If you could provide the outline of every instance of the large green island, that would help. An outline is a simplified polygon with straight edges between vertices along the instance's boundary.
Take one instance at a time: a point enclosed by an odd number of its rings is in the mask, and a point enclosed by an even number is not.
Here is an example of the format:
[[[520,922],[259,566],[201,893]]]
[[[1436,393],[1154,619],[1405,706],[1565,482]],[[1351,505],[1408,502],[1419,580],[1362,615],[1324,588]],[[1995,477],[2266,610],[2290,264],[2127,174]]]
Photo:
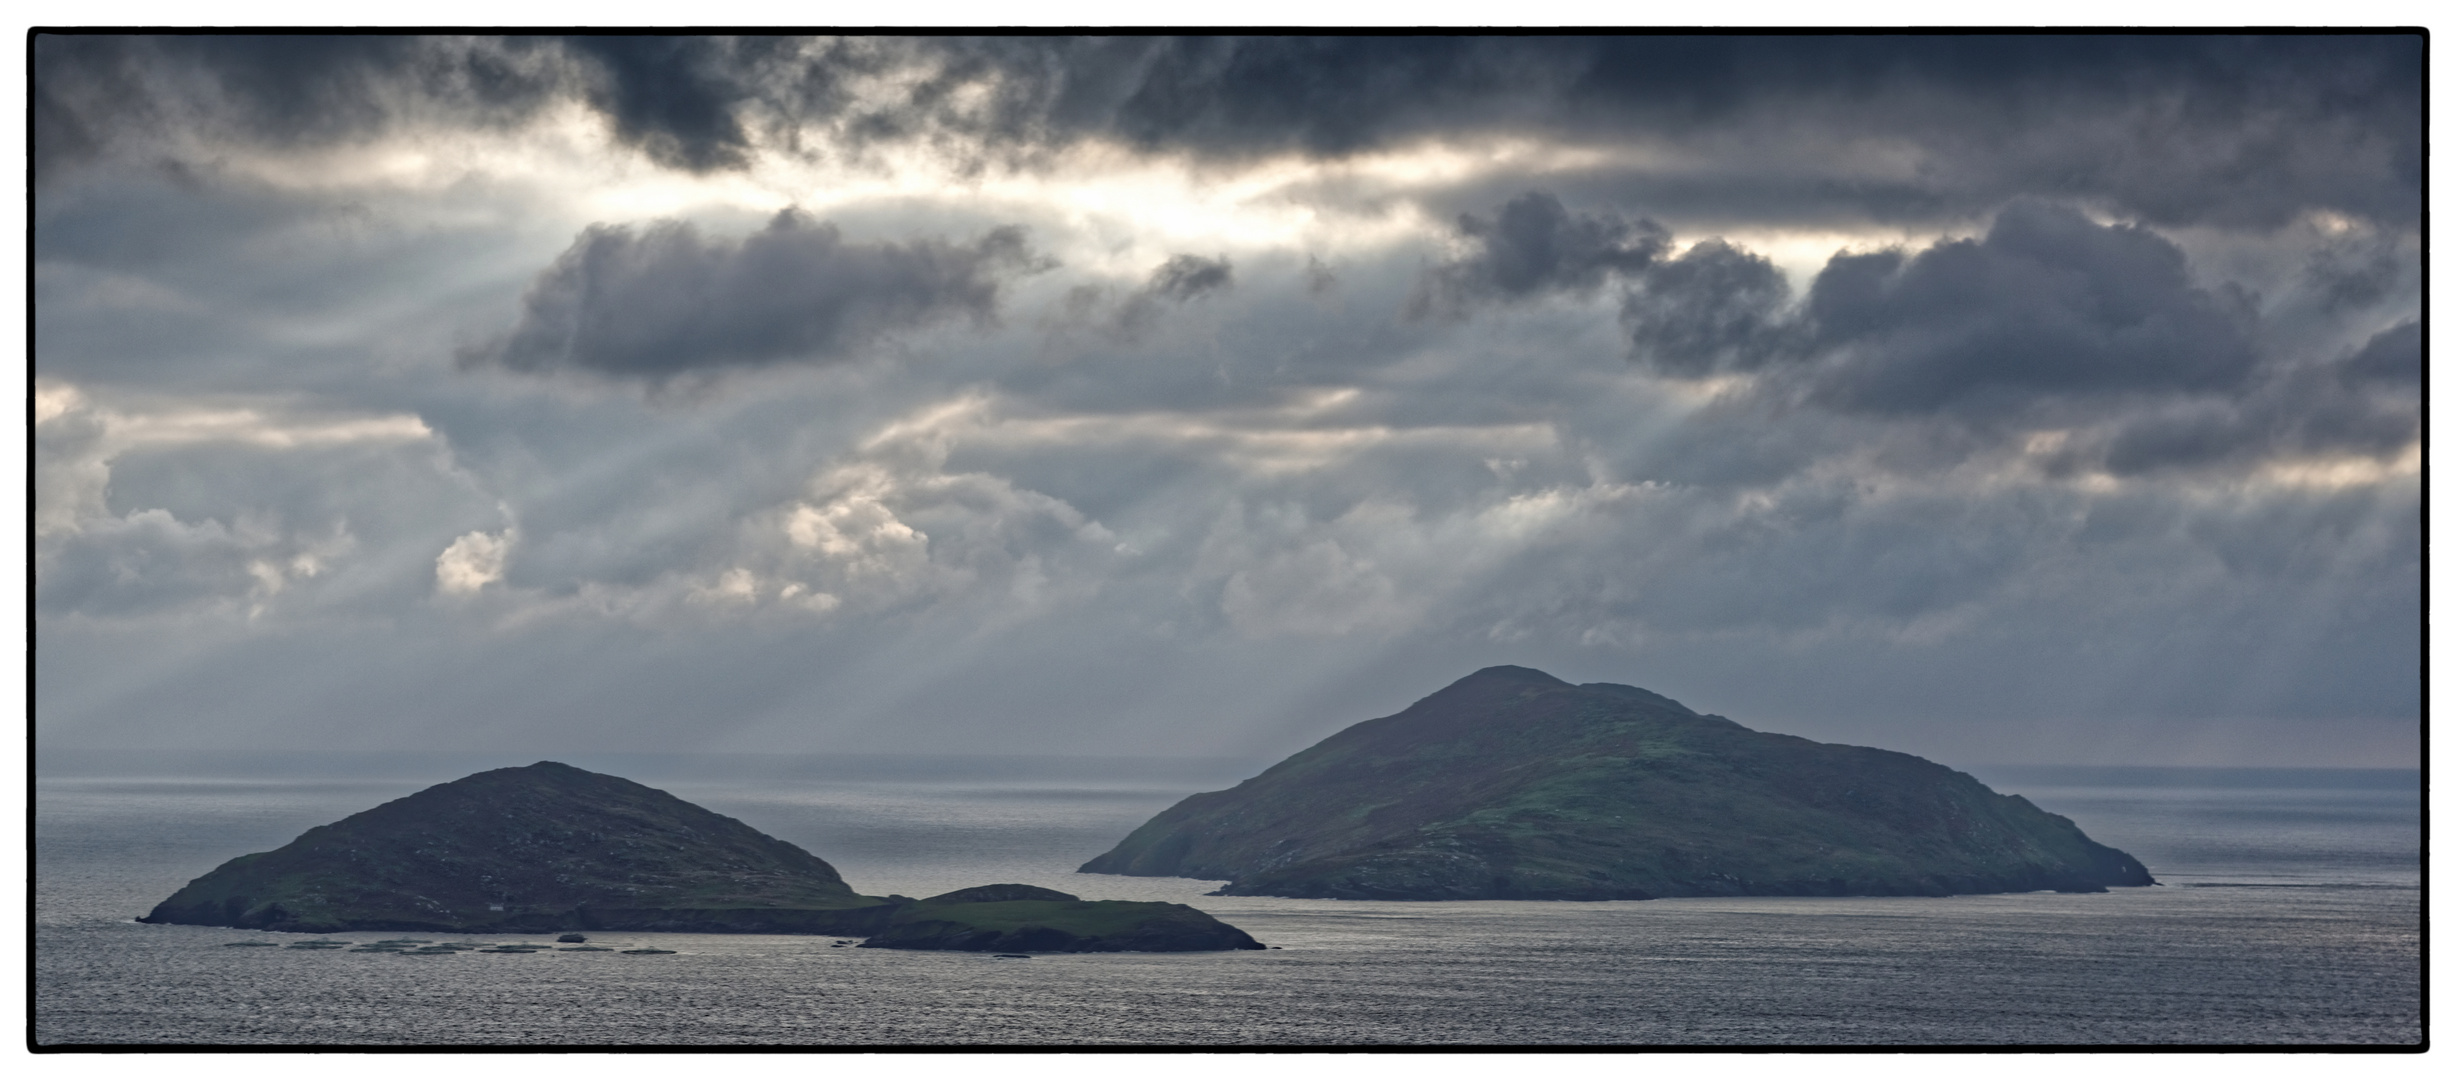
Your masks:
[[[364,930],[526,934],[579,930],[868,935],[891,932],[881,946],[920,949],[1072,951],[1191,951],[1261,948],[1242,932],[1183,904],[1084,900],[1027,885],[988,886],[921,900],[857,894],[828,863],[788,842],[643,784],[550,761],[528,766],[491,770],[435,786],[309,831],[280,849],[233,858],[158,904],[141,922],[321,933]]]
[[[1219,894],[1322,898],[1432,900],[1515,899],[1599,900],[1748,895],[1938,895],[2049,890],[2083,892],[2155,883],[2137,859],[2086,837],[2071,821],[1990,789],[1970,776],[1910,755],[1759,732],[1636,687],[1602,683],[1573,685],[1533,669],[1503,666],[1483,669],[1393,715],[1353,725],[1229,790],[1193,795],[1157,816],[1080,870],[1090,873],[1225,879]]]

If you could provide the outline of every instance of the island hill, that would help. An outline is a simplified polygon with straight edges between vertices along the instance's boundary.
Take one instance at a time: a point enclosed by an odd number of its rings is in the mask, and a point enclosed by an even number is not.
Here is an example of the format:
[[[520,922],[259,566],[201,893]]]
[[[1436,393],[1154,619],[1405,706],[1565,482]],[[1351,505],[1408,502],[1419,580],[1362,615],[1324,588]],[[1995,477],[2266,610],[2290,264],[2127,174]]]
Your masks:
[[[1479,671],[1391,716],[1355,724],[1227,791],[1193,795],[1150,820],[1082,872],[1227,880],[1217,895],[1426,900],[1509,899],[1604,900],[1747,895],[1938,895],[2049,890],[2083,892],[2155,883],[2136,859],[2088,839],[2072,822],[1940,765],[1907,754],[1759,732],[1636,687],[1602,683],[1574,685],[1529,668],[1504,666]]]
[[[521,934],[579,930],[786,933],[867,936],[872,947],[990,951],[1192,951],[1263,948],[1243,932],[1184,904],[1087,900],[1027,885],[990,885],[923,899],[858,895],[826,861],[742,823],[641,784],[548,761],[525,767],[491,770],[433,787],[309,831],[283,848],[233,859],[182,888],[139,921],[319,933],[366,930]]]

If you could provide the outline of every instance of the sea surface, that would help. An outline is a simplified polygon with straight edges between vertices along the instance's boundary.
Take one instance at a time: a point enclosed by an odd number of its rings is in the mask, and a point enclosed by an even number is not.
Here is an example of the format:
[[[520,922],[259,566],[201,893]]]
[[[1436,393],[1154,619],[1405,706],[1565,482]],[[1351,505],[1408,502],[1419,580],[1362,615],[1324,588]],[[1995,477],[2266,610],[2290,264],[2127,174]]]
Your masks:
[[[592,944],[673,950],[419,956],[225,946],[238,941],[296,942],[304,936],[132,922],[187,881],[240,854],[274,848],[312,827],[496,762],[358,762],[318,779],[247,774],[249,769],[71,763],[36,780],[34,1038],[39,1044],[752,1045],[792,1046],[1126,1044],[1171,1046],[1408,1045],[1973,1045],[2412,1044],[2422,1040],[2421,783],[2413,770],[1971,769],[1998,790],[2019,793],[2144,861],[2162,885],[2090,895],[1405,903],[1204,896],[1217,882],[1074,874],[1073,869],[1185,794],[1227,786],[1259,765],[1241,762],[852,759],[743,761],[567,758],[655,785],[819,853],[863,893],[923,896],[993,881],[1045,885],[1093,899],[1177,900],[1210,911],[1274,947],[1257,953],[994,956],[830,947],[833,939],[789,936],[599,933]],[[352,932],[333,939],[546,940]]]

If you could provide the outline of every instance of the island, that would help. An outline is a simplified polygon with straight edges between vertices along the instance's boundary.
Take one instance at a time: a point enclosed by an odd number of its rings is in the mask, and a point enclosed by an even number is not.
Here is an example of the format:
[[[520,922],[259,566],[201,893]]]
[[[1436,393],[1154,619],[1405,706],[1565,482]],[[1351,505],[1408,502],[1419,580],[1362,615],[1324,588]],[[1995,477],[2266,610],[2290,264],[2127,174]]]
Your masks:
[[[959,890],[900,907],[882,930],[869,936],[860,947],[1018,953],[1041,952],[1199,951],[1258,950],[1266,947],[1244,932],[1188,905],[1161,902],[1089,901],[1055,890],[1025,885],[1003,884]]]
[[[532,934],[591,931],[868,935],[889,931],[882,947],[966,949],[967,931],[989,929],[1008,947],[1041,951],[1197,951],[1261,947],[1236,929],[1182,904],[1086,900],[1029,885],[992,885],[919,900],[857,894],[830,864],[797,846],[649,786],[551,761],[495,770],[440,784],[309,831],[281,849],[236,857],[177,891],[137,921],[325,934],[346,931]]]
[[[2033,891],[2094,892],[2155,883],[2137,859],[2089,839],[2074,823],[1949,768],[1908,754],[1756,731],[1641,688],[1607,683],[1574,685],[1532,668],[1483,668],[1394,715],[1354,724],[1229,790],[1194,795],[1157,815],[1081,872],[1226,880],[1214,895],[1390,900],[1639,900],[1663,897],[1802,895],[1930,896]]]
[[[822,859],[740,822],[630,780],[545,760],[525,767],[490,770],[431,787],[309,831],[281,849],[234,858],[165,899],[140,921],[321,933],[356,930],[524,934],[588,930],[858,934],[882,925],[896,905],[890,898],[859,895]]]

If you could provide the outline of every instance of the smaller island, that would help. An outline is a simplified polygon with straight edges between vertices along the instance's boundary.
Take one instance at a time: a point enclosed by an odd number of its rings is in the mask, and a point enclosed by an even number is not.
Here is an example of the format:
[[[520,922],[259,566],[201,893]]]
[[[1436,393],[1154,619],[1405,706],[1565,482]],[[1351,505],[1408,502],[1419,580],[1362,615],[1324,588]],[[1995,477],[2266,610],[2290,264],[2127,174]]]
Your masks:
[[[883,929],[869,936],[860,947],[1005,953],[1258,950],[1266,947],[1244,932],[1190,906],[1165,902],[1087,901],[1057,890],[1018,884],[999,884],[970,888],[930,897],[897,909]]]

